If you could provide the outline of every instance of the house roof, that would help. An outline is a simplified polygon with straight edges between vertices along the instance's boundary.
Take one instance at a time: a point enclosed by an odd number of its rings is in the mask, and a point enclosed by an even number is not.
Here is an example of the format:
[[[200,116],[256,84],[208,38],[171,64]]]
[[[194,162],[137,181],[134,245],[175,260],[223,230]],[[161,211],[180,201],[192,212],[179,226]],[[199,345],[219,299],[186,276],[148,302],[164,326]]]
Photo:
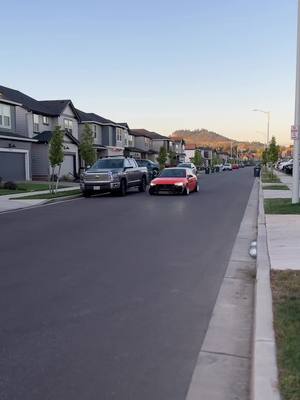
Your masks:
[[[2,86],[0,86],[0,94],[1,92],[3,98],[21,104],[26,108],[39,113],[49,115],[49,113],[42,104],[38,101],[31,97],[26,95],[20,91],[9,88]]]
[[[194,144],[186,144],[185,146],[185,150],[195,150],[196,149],[196,145]]]
[[[131,131],[132,135],[137,136],[142,136],[147,137],[154,140],[157,139],[165,140],[169,140],[171,139],[167,137],[159,134],[155,132],[149,131],[145,129],[131,129]]]
[[[53,135],[53,131],[44,131],[34,136],[34,139],[38,140],[39,143],[49,143]],[[78,145],[79,143],[79,141],[70,133],[66,130],[64,131],[65,135],[74,143]]]
[[[26,136],[18,134],[0,130],[0,138],[7,138],[10,140],[27,141],[31,142],[35,142],[37,141],[33,138],[30,138]]]
[[[78,109],[76,109],[77,112],[79,116],[81,122],[93,122],[101,124],[122,125],[117,123],[116,123],[108,119],[104,118],[97,114],[93,113],[87,113]]]
[[[76,113],[75,107],[73,105],[71,100],[48,100],[40,101],[33,98],[17,90],[16,90],[2,86],[0,86],[0,92],[3,98],[20,104],[25,108],[39,114],[50,116],[56,116],[60,115],[69,103],[71,107],[76,116],[78,117]]]

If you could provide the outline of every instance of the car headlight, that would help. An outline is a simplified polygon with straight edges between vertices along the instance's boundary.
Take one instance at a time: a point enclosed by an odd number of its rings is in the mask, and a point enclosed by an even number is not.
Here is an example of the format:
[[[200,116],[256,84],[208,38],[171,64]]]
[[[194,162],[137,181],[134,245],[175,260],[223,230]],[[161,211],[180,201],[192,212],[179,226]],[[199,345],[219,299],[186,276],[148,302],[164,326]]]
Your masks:
[[[156,184],[154,182],[150,182],[150,186],[155,186]]]
[[[178,186],[182,187],[184,185],[183,182],[178,182],[173,185]]]

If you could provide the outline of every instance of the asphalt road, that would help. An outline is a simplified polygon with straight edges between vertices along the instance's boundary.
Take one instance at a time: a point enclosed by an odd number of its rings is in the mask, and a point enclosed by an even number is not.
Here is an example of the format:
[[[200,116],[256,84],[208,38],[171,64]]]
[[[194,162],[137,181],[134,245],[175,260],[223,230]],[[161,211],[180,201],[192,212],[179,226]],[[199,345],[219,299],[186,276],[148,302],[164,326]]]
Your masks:
[[[49,206],[0,215],[0,400],[184,400],[199,352],[253,183],[253,167],[240,170],[200,177],[200,192],[189,196],[151,196],[147,194],[133,193],[124,198],[106,196],[75,200]]]

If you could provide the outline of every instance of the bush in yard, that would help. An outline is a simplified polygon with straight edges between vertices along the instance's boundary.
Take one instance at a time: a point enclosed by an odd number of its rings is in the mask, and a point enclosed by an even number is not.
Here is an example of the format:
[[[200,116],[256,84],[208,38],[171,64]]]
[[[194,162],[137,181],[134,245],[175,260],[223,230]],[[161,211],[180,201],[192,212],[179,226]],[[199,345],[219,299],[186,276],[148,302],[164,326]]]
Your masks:
[[[3,188],[9,190],[17,190],[17,184],[15,182],[11,181],[8,181],[4,183]]]

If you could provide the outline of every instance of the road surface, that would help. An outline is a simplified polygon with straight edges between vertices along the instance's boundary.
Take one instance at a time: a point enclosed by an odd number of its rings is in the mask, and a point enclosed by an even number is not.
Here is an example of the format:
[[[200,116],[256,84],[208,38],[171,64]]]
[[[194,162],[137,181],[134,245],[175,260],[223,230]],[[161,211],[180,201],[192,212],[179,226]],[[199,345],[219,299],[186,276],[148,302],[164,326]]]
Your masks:
[[[75,200],[49,206],[0,215],[0,396],[1,400],[184,400],[207,327],[253,183],[253,168],[246,168],[236,171],[200,176],[200,193],[187,196],[152,196],[134,192],[123,198],[106,196]]]

